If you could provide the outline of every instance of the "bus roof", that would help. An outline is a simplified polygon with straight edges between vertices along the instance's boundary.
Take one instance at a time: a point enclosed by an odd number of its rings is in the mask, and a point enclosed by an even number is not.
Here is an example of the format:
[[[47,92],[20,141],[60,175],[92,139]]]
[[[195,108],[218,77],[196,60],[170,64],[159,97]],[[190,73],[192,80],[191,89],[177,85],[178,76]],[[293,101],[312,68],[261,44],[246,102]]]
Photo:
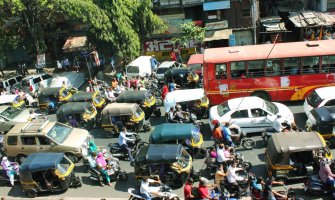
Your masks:
[[[320,41],[315,41],[293,42],[287,43],[267,44],[244,46],[227,47],[221,48],[216,48],[206,49],[204,55],[204,63],[221,63],[234,61],[238,61],[257,60],[278,58],[295,57],[300,57],[322,55],[335,55],[335,40],[318,40]],[[272,47],[274,49],[271,51]]]

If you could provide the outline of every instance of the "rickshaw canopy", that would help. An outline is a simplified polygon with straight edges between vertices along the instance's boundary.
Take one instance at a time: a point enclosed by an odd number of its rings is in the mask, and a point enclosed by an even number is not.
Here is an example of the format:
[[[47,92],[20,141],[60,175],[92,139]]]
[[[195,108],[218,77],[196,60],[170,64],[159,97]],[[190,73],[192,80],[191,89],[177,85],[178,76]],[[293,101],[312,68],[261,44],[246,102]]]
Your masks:
[[[119,95],[116,99],[116,102],[121,103],[127,103],[125,102],[133,103],[131,102],[141,101],[146,99],[146,97],[150,96],[151,92],[148,90],[140,90],[136,91],[125,91]]]
[[[193,124],[192,123],[182,124],[169,123],[165,123],[155,127],[155,130],[151,133],[150,138],[151,143],[155,143],[159,144],[160,142],[169,141],[180,139],[191,139],[193,134],[199,131],[197,127]]]
[[[176,106],[177,103],[196,100],[200,99],[199,100],[205,96],[205,93],[203,89],[201,88],[197,88],[199,89],[194,89],[176,90],[168,93],[165,98],[164,101],[165,112],[169,112],[170,108]]]
[[[280,133],[272,134],[271,139],[270,139],[267,147],[267,151],[270,150],[271,152],[275,152],[274,151],[278,154],[287,154],[295,152],[305,151],[309,151],[317,149],[324,148],[325,144],[321,136],[316,132],[289,132],[287,133]]]
[[[102,111],[102,116],[130,116],[134,114],[139,107],[139,105],[135,103],[109,103]]]
[[[317,108],[312,110],[311,113],[315,119],[316,120],[316,124],[326,124],[335,123],[335,106],[331,107],[323,107]]]
[[[94,95],[97,95],[95,94],[100,92],[78,92],[74,94],[73,94],[71,98],[68,100],[71,102],[78,102],[88,100],[92,100]]]
[[[135,161],[138,164],[158,164],[163,163],[161,164],[170,163],[177,161],[181,154],[183,147],[181,144],[175,145],[177,144],[150,144],[150,145],[142,147],[141,147],[136,156]]]
[[[20,166],[20,172],[24,173],[31,172],[41,171],[49,169],[56,169],[61,160],[64,158],[64,154],[62,153],[33,153],[35,154],[30,154],[23,162]]]
[[[12,103],[17,97],[18,99],[18,95],[1,95],[0,101],[0,105]]]
[[[39,96],[48,96],[52,95],[59,94],[59,93],[62,88],[63,87],[56,87],[52,88],[46,88],[39,92]]]
[[[95,107],[93,107],[92,103],[88,102],[69,102],[65,104],[64,104],[57,110],[56,114],[59,115],[65,115],[79,113],[85,112],[86,110],[90,110]]]

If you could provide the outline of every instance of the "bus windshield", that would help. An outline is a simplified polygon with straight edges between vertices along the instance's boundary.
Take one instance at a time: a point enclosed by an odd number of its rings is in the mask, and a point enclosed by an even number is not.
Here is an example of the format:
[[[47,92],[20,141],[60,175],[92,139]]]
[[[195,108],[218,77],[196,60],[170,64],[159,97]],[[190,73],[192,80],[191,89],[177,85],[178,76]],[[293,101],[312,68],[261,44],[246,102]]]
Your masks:
[[[230,109],[228,105],[228,102],[225,102],[225,103],[218,105],[217,110],[219,116],[221,117],[225,114],[230,111]]]

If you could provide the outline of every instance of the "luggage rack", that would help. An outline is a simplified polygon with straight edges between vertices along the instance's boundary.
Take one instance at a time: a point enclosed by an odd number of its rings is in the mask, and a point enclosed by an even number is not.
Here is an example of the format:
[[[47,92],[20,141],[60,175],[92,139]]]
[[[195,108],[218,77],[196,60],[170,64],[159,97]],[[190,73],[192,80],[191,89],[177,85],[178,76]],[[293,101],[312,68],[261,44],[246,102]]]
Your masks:
[[[45,119],[35,119],[31,121],[26,124],[21,130],[22,133],[25,133],[38,132],[42,131],[45,126],[49,123],[49,120]]]

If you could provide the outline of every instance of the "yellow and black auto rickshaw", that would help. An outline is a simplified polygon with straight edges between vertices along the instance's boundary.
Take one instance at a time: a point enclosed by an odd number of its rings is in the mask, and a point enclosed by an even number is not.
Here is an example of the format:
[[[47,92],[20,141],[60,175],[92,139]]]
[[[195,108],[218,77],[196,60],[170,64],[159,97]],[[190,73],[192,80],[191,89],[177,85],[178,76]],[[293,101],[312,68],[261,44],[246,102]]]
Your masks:
[[[71,125],[71,120],[77,122],[79,128],[92,129],[96,124],[97,112],[96,108],[91,104],[93,103],[85,102],[69,102],[65,104],[64,104],[56,111],[57,121],[64,123],[67,123]]]
[[[176,186],[178,187],[184,184],[189,177],[191,173],[193,173],[192,161],[191,157],[181,144],[149,144],[151,145],[141,147],[136,154],[135,159],[135,176],[138,181],[145,177],[150,177],[159,176],[160,180],[167,185],[172,186]]]
[[[148,120],[153,113],[156,112],[158,113],[154,115],[160,116],[161,114],[159,107],[157,110],[156,99],[151,93],[150,90],[139,90],[137,91],[126,91],[122,93],[116,98],[116,102],[121,103],[135,103],[139,104],[141,109],[144,111],[145,115],[145,119]]]
[[[296,179],[303,179],[319,171],[319,162],[322,157],[332,158],[331,152],[322,136],[316,132],[284,132],[280,133],[273,134],[268,143],[268,145],[265,151],[265,165],[269,176],[273,176],[277,179],[285,182],[289,180]]]
[[[145,115],[144,111],[140,108],[138,104],[134,103],[110,103],[102,110],[101,115],[101,125],[104,130],[112,132],[114,134],[118,134],[123,126],[127,127],[127,129],[133,131],[137,132],[143,128],[145,132],[146,131],[149,131],[151,127],[149,123],[144,121],[145,117]]]
[[[316,108],[312,110],[310,114],[306,123],[307,130],[314,131],[315,131],[321,134],[321,136],[325,139],[329,146],[335,144],[335,107],[319,107],[321,108]]]
[[[65,87],[57,87],[53,88],[46,88],[38,93],[38,97],[39,105],[40,109],[43,110],[47,111],[48,113],[55,112],[61,105],[69,100],[72,96],[72,94],[76,92],[76,90],[67,88]]]
[[[66,191],[70,187],[81,187],[82,183],[81,178],[75,176],[74,169],[74,164],[62,153],[35,153],[28,156],[23,162],[20,167],[20,180],[22,187],[23,191],[27,196],[31,198],[36,197],[38,193],[43,192],[51,192]]]
[[[106,101],[102,95],[101,95],[99,91],[95,91],[97,92],[78,92],[72,95],[72,96],[69,100],[69,102],[91,102],[96,109],[97,107],[97,109],[100,113],[101,111],[104,107],[106,105]]]

